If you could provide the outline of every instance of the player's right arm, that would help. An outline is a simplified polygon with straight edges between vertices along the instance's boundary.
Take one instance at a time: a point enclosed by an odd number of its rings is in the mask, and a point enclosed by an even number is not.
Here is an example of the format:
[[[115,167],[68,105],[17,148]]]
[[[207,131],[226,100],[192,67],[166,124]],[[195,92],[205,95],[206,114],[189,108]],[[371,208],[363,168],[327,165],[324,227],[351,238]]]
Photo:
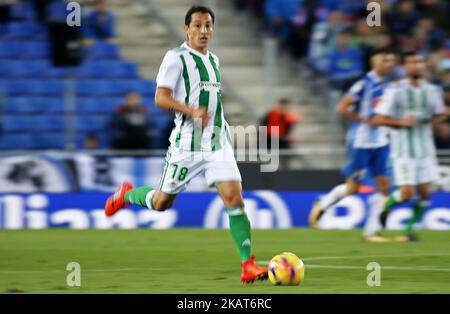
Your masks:
[[[349,90],[345,96],[341,99],[336,108],[337,112],[342,115],[346,119],[352,121],[356,121],[361,122],[365,119],[359,115],[352,107],[357,102],[361,100],[364,89],[364,84],[365,84],[363,80],[359,80],[351,86]]]
[[[356,112],[351,109],[354,103],[354,99],[348,95],[345,95],[338,104],[336,109],[338,113],[342,115],[345,119],[352,121],[358,121],[360,122],[364,120],[356,113]]]
[[[156,91],[155,98],[155,102],[156,106],[162,109],[166,110],[170,112],[179,112],[188,117],[190,117],[193,119],[201,119],[203,125],[207,124],[208,118],[208,114],[206,108],[199,108],[195,109],[191,107],[181,103],[177,101],[173,98],[173,92],[171,89],[164,87],[158,87]]]
[[[175,51],[168,51],[165,56],[159,70],[156,81],[157,81],[157,87],[155,95],[155,102],[156,106],[170,112],[178,112],[193,119],[201,119],[203,125],[207,124],[208,116],[206,108],[199,108],[195,109],[187,104],[181,103],[173,97],[173,91],[181,79],[183,67],[180,57]]]
[[[381,125],[396,128],[408,128],[414,126],[417,122],[416,118],[409,117],[405,118],[401,118],[395,117],[394,112],[395,107],[397,104],[398,97],[396,87],[392,85],[385,90],[382,96],[381,100],[379,104],[374,111],[376,115],[369,122],[369,124],[374,126]]]

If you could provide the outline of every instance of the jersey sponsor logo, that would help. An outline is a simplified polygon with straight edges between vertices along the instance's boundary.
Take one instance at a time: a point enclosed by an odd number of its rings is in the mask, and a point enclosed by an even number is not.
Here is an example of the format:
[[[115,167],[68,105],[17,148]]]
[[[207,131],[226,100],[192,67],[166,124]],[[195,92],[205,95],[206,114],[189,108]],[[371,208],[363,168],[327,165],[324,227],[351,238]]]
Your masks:
[[[372,104],[373,108],[375,108],[379,105],[381,100],[381,96],[377,96],[379,97],[375,97],[373,100]]]
[[[245,210],[250,221],[253,229],[287,228],[293,227],[290,211],[281,197],[274,192],[270,191],[257,191],[250,194],[251,196],[244,198]],[[218,195],[210,204],[205,214],[204,227],[209,228],[228,228],[229,224],[228,216],[222,202],[221,198]]]
[[[215,82],[201,81],[199,84],[199,88],[205,90],[205,91],[214,92],[219,92],[221,88],[221,83],[219,82]]]

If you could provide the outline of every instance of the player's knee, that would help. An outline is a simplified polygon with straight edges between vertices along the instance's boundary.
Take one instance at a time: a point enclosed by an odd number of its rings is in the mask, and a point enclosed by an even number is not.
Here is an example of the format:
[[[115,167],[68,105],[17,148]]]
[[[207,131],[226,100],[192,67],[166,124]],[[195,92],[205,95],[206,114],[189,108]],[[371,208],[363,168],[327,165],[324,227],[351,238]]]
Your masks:
[[[430,197],[430,193],[427,191],[419,191],[419,193],[418,193],[421,200],[428,200]]]
[[[159,200],[155,200],[152,204],[154,210],[159,211],[163,211],[167,210],[167,209],[172,207],[173,201],[171,200],[163,200],[157,199]]]
[[[358,185],[348,185],[347,188],[347,194],[350,195],[356,194],[358,191]]]
[[[401,191],[401,197],[402,201],[407,201],[411,200],[414,196],[415,194],[413,189],[405,189]]]
[[[384,195],[388,195],[389,193],[389,185],[387,184],[383,184],[379,186],[378,189],[380,193]]]
[[[223,200],[226,207],[231,208],[229,207],[234,207],[243,206],[244,203],[241,195],[237,195],[235,194],[233,195],[225,195]]]

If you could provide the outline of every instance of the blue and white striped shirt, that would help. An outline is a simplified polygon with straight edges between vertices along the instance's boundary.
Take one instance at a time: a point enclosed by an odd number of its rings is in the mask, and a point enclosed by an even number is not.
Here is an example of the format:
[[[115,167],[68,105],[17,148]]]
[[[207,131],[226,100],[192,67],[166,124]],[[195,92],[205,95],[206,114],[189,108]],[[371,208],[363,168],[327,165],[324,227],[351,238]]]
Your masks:
[[[361,117],[367,119],[373,117],[375,114],[374,110],[379,103],[385,88],[390,81],[379,77],[374,71],[370,71],[361,79],[354,83],[346,95],[354,100],[355,104],[354,111]],[[348,132],[347,137],[348,144],[355,148],[378,148],[389,144],[388,136],[389,128],[382,126],[370,126],[363,122],[356,122],[355,120],[352,124]]]

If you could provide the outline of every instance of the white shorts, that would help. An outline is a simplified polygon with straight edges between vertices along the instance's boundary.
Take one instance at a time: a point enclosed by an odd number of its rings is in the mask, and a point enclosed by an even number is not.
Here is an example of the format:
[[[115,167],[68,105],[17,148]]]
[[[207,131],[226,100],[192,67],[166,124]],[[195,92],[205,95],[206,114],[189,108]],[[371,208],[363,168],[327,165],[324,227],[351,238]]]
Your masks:
[[[162,192],[173,195],[178,194],[184,190],[191,179],[201,174],[204,174],[207,184],[211,187],[220,182],[236,181],[241,182],[242,180],[234,155],[232,147],[228,143],[224,147],[216,151],[205,152],[191,151],[181,149],[171,146],[167,152],[163,171],[160,182],[159,188]]]
[[[430,157],[424,158],[395,158],[392,160],[393,164],[393,170],[395,185],[398,186],[410,185],[414,185],[414,186],[426,183],[430,183],[437,180],[439,176],[438,164],[436,158]]]

